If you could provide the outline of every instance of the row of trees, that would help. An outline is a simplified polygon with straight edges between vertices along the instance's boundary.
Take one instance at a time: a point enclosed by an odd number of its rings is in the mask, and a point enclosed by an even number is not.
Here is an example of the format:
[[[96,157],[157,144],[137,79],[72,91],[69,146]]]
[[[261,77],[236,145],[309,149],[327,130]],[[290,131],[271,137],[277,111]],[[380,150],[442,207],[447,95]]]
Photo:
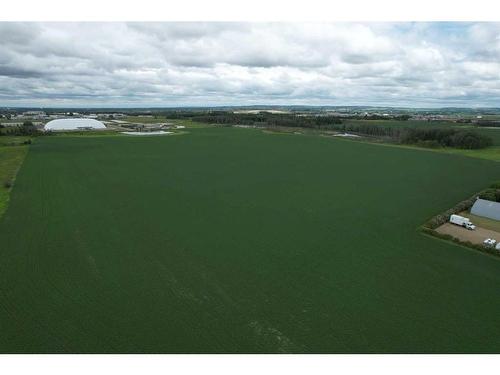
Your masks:
[[[269,113],[245,114],[238,114],[227,112],[213,112],[208,114],[198,115],[191,117],[193,121],[201,122],[220,125],[244,125],[262,127],[299,127],[304,128],[327,129],[332,127],[333,125],[342,123],[340,119],[335,117],[317,116],[300,116],[293,114],[273,114]]]
[[[44,133],[37,129],[34,124],[30,121],[26,121],[20,126],[5,127],[1,125],[0,126],[0,127],[5,128],[0,131],[0,136],[31,136],[44,134]]]
[[[426,145],[429,147],[451,147],[465,149],[478,149],[485,148],[493,144],[492,140],[490,137],[468,130],[446,129],[406,129],[401,136],[401,143],[412,144],[421,144]]]
[[[476,124],[479,126],[484,127],[500,127],[500,121],[482,120],[478,120]]]
[[[393,115],[387,116],[376,114],[366,114],[360,119],[367,120],[392,120],[405,121],[409,120],[411,116],[406,114],[400,115]],[[352,119],[359,119],[361,118],[358,116],[348,116],[343,118]]]
[[[484,190],[480,192],[479,197],[479,198],[497,202],[500,202],[500,182],[495,182],[487,189]]]

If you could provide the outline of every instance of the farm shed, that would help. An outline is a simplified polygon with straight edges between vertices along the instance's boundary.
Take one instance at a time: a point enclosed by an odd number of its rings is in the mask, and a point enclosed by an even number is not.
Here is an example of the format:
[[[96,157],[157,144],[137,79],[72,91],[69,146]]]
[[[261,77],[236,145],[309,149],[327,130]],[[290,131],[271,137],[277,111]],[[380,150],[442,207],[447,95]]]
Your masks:
[[[492,219],[496,220],[500,220],[500,203],[482,199],[477,199],[471,209],[471,213],[475,215]]]
[[[103,123],[99,121],[94,119],[84,118],[76,118],[72,119],[59,119],[53,120],[49,122],[44,126],[44,130],[49,131],[59,131],[78,130],[101,129],[106,129],[106,127]]]

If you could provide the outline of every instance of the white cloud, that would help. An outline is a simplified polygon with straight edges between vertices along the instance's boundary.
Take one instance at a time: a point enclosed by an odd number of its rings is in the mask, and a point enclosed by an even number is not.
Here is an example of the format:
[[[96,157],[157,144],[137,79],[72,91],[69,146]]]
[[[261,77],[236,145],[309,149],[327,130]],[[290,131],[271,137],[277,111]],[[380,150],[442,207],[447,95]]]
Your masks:
[[[25,105],[48,106],[71,105],[123,105],[148,106],[239,104],[304,104],[359,105],[368,104],[422,106],[431,105],[497,106],[500,102],[500,24],[434,24],[430,23],[382,24],[337,23],[333,24],[243,23],[0,23],[0,105]]]

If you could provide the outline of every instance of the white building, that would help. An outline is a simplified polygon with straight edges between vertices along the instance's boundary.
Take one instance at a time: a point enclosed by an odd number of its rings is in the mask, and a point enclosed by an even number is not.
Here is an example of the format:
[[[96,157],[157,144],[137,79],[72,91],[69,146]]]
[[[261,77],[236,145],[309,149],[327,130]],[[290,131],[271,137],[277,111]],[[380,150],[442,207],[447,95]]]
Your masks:
[[[471,213],[478,216],[489,218],[495,220],[500,220],[500,203],[482,199],[477,199],[471,209]]]
[[[22,116],[27,117],[42,118],[46,116],[46,113],[43,111],[26,111],[28,112],[23,112]]]
[[[70,119],[59,119],[53,120],[49,122],[44,126],[44,130],[49,131],[62,131],[83,130],[106,129],[106,127],[103,123],[99,121],[94,119],[82,118],[72,118]]]

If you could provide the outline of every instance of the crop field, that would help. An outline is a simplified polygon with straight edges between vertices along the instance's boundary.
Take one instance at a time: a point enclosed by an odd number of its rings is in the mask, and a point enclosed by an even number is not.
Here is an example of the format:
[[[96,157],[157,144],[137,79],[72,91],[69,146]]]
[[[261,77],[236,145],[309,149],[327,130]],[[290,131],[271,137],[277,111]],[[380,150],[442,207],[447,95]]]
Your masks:
[[[177,137],[69,136],[41,137],[31,146],[12,191],[8,209],[0,221],[0,352],[73,353],[369,353],[500,352],[500,261],[493,257],[421,234],[417,226],[500,178],[499,163],[456,155],[346,141],[317,136],[269,134],[254,129],[199,128]]]

